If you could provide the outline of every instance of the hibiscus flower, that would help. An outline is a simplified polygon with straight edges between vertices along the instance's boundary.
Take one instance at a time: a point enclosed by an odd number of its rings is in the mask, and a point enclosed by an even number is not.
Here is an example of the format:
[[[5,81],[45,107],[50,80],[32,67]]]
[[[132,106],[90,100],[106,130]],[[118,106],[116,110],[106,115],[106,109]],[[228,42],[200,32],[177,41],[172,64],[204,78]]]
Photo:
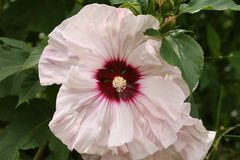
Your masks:
[[[194,119],[189,116],[190,105],[184,102],[189,94],[189,90],[178,68],[167,64],[159,55],[159,49],[162,41],[152,39],[144,34],[145,30],[151,28],[158,29],[159,21],[150,15],[143,15],[135,16],[128,9],[118,8],[97,4],[92,4],[86,6],[76,15],[64,21],[49,34],[49,43],[44,50],[39,62],[39,75],[41,85],[62,84],[56,99],[56,111],[49,125],[52,132],[71,150],[75,149],[87,159],[118,160],[138,160],[142,159],[151,160],[157,160],[161,157],[166,157],[164,160],[180,157],[185,160],[201,160],[209,149],[216,133],[210,132],[205,129],[200,120]]]

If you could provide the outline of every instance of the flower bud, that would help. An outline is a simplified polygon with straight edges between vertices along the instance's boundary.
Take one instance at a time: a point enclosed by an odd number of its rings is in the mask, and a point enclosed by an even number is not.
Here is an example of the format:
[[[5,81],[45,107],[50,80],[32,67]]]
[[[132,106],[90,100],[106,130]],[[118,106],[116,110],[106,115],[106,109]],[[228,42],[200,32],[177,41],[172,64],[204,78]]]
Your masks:
[[[165,0],[156,0],[157,3],[161,6],[164,1]]]
[[[174,28],[176,23],[176,16],[167,16],[169,17],[165,18],[163,25],[162,25],[160,30],[162,31],[160,32],[166,32]]]
[[[172,0],[158,0],[160,4],[160,10],[163,15],[165,15],[165,14],[174,10],[174,1]]]

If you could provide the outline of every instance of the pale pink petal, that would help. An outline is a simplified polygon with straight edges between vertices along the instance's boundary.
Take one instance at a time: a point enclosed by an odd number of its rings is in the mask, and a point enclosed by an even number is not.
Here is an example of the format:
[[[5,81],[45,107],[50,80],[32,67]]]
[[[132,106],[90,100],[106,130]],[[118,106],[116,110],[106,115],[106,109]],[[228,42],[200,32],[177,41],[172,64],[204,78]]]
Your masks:
[[[146,135],[143,126],[137,124],[138,119],[135,117],[135,133],[133,141],[127,144],[128,151],[133,159],[141,159],[149,155],[151,155],[159,150],[159,148],[155,143],[151,141],[153,139],[148,138],[148,135]]]
[[[88,106],[96,101],[95,100],[98,93],[96,92],[95,87],[96,84],[89,79],[81,77],[79,69],[76,67],[70,70],[69,78],[66,84],[62,85],[59,92],[57,97],[56,110],[54,114],[53,118],[49,125],[52,132],[61,140],[72,150],[75,142],[76,137],[79,132],[79,128],[85,116],[87,116],[92,113],[95,108],[94,106]]]
[[[52,31],[49,35],[49,39],[48,44],[45,48],[40,58],[38,67],[39,69],[39,75],[40,83],[43,85],[50,85],[55,83],[58,84],[62,84],[66,79],[65,77],[67,76],[71,65],[72,65],[76,64],[78,60],[77,59],[76,57],[70,57],[68,56],[68,52],[65,40],[63,37],[63,34],[64,30],[68,24],[68,23],[74,19],[74,17],[70,17],[72,18],[67,19],[64,21]]]
[[[189,117],[189,119],[186,123],[184,127],[179,131],[178,136],[178,140],[177,140],[175,145],[174,146],[181,156],[182,156],[184,160],[190,160],[194,159],[199,160],[203,160],[209,149],[215,137],[216,133],[216,132],[211,131],[207,131],[200,120]]]
[[[145,97],[149,99],[156,108],[158,108],[163,111],[167,114],[173,119],[177,119],[181,113],[181,106],[183,105],[184,101],[186,98],[181,88],[172,81],[163,79],[161,78],[154,77],[152,78],[144,78],[138,81],[141,85],[141,91]]]
[[[122,104],[116,104],[111,108],[109,108],[113,117],[113,122],[110,129],[110,133],[108,142],[108,146],[111,147],[120,146],[124,144],[132,141],[134,135],[133,116],[129,107],[126,103],[120,102]]]
[[[142,160],[162,160],[160,159],[165,160],[184,160],[176,151],[173,147],[168,147],[170,148],[160,151],[156,152],[156,153],[145,158]]]
[[[147,36],[144,36],[143,32],[149,28],[157,28],[159,25],[158,21],[150,15],[140,16],[134,16],[131,11],[127,9],[111,7],[106,5],[92,4],[83,8],[76,16],[77,18],[70,22],[65,31],[64,36],[68,44],[70,54],[79,57],[85,61],[85,58],[88,63],[97,65],[96,67],[103,65],[100,60],[108,60],[112,58],[123,58],[127,56],[134,48],[146,40]],[[90,64],[89,67],[93,67]]]
[[[164,66],[164,62],[160,60],[158,56],[156,56],[156,52],[155,47],[156,46],[160,47],[160,42],[151,40],[148,40],[140,44],[133,50],[129,54],[127,58],[127,62],[132,65],[136,66],[144,76],[144,77],[163,76],[161,70]]]

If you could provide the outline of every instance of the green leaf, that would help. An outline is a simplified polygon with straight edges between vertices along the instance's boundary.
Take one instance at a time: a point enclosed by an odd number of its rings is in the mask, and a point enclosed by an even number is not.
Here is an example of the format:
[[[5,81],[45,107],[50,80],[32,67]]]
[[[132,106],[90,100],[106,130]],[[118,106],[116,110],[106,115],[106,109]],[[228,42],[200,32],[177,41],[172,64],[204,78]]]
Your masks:
[[[21,86],[19,97],[19,100],[17,106],[18,106],[24,102],[28,101],[30,99],[34,98],[39,92],[43,90],[43,88],[40,84],[40,82],[39,82],[37,73],[34,72],[36,71],[31,71],[28,75],[24,80]]]
[[[189,36],[181,32],[177,34],[176,33],[172,31],[173,32],[168,32],[163,38],[162,44],[160,50],[161,57],[167,61],[169,63],[176,66],[181,70],[183,77],[187,83],[191,91],[193,91],[193,90],[197,84],[203,69],[203,59],[204,59],[203,55],[203,51],[199,44],[192,38]]]
[[[145,9],[146,7],[145,11],[146,9],[146,14],[150,14],[154,16],[159,19],[162,18],[158,11],[156,11],[156,9],[158,5],[156,1],[157,0],[149,0],[147,4],[147,5],[144,6]]]
[[[9,38],[7,37],[0,37],[0,41],[1,41],[8,45],[19,49],[23,49],[23,50],[28,52],[32,50],[31,49],[28,44],[23,41],[18,40]]]
[[[19,70],[20,66],[21,65],[15,65],[17,66],[13,66],[5,67],[0,69],[0,81],[1,81],[11,75],[15,73]]]
[[[7,77],[7,78],[0,82],[0,97],[2,97],[12,95],[18,95],[20,94],[21,84],[22,84],[24,80],[27,75],[27,72],[20,72],[22,73],[12,75],[12,76]]]
[[[38,47],[34,48],[32,52],[31,52],[29,56],[21,67],[18,71],[20,72],[24,70],[29,69],[37,65],[40,58],[41,54],[43,50],[43,48],[41,47]]]
[[[15,118],[16,111],[15,107],[17,103],[17,97],[13,96],[9,96],[9,97],[0,98],[0,121],[4,121],[8,122]]]
[[[162,34],[158,31],[160,30],[156,30],[151,28],[149,29],[147,29],[144,33],[145,35],[152,36],[156,36],[154,37],[159,36]]]
[[[202,10],[231,10],[240,11],[240,5],[237,5],[234,1],[230,0],[192,0],[187,4],[182,4],[180,7],[180,12],[183,13],[190,13],[192,14],[198,12]]]
[[[21,72],[25,70],[30,69],[34,67],[38,64],[39,59],[43,49],[43,46],[41,46],[33,48],[31,53],[27,53],[24,51],[18,49],[14,49],[12,48],[8,49],[0,48],[0,51],[2,51],[0,54],[0,81],[1,81],[13,74]],[[28,56],[28,57],[26,56],[27,54]]]
[[[220,56],[220,52],[221,42],[220,37],[218,33],[216,31],[211,25],[207,25],[207,38],[209,47],[214,56],[216,57]]]
[[[189,98],[191,104],[191,108],[190,115],[195,118],[199,118],[199,111],[198,113],[199,104],[196,103],[194,98],[195,97],[191,96]]]
[[[51,136],[49,143],[49,147],[53,156],[52,155],[53,160],[67,160],[69,156],[70,151],[68,149],[61,141],[54,136]]]
[[[14,66],[23,64],[24,63],[26,59],[29,54],[29,53],[26,52],[19,49],[9,48],[5,48],[0,46],[0,69],[4,67]]]
[[[156,1],[154,0],[137,0],[141,5],[143,9],[147,11],[151,2],[148,1]]]
[[[17,160],[19,157],[19,150],[22,149],[31,149],[40,146],[43,141],[47,142],[51,133],[47,126],[52,115],[53,110],[52,109],[44,100],[40,100],[36,99],[31,101],[29,105],[23,105],[17,109],[17,111],[15,117],[10,123],[7,127],[5,127],[0,137],[0,159],[5,160]]]
[[[1,48],[1,45],[0,48],[0,81],[1,81],[7,77],[17,72],[26,59],[28,53],[19,49],[7,48]]]

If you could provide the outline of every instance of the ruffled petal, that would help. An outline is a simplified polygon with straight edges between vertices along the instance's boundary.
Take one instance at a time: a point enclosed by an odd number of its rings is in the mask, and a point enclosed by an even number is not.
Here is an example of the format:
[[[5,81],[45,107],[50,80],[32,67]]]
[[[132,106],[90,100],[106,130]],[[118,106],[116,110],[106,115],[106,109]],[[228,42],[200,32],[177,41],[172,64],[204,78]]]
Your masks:
[[[189,117],[188,120],[184,126],[179,132],[178,135],[178,139],[174,145],[174,146],[184,160],[190,160],[194,159],[199,160],[203,160],[212,144],[216,134],[216,132],[212,131],[207,131],[203,125],[201,120]]]
[[[149,28],[157,28],[159,25],[158,21],[153,17],[149,15],[134,16],[131,11],[127,9],[111,7],[106,5],[92,4],[85,7],[76,15],[76,19],[70,22],[65,31],[64,36],[68,44],[70,54],[84,59],[84,61],[90,64],[89,67],[94,67],[96,68],[102,66],[102,60],[104,61],[116,58],[124,59],[134,48],[146,40],[147,36],[144,36],[144,31]]]
[[[186,98],[183,92],[179,86],[172,81],[156,77],[151,77],[153,78],[144,78],[140,80],[139,81],[141,89],[142,94],[148,99],[150,100],[155,108],[158,108],[163,111],[173,119],[177,119],[181,113],[181,106],[183,105],[184,101]]]
[[[70,66],[76,64],[78,60],[77,59],[76,57],[70,57],[68,56],[68,52],[65,40],[63,37],[63,34],[64,30],[70,21],[74,19],[74,17],[70,17],[72,18],[67,19],[64,21],[52,31],[49,35],[49,39],[48,44],[45,48],[40,58],[38,67],[39,69],[39,77],[41,85],[61,84],[65,81],[67,76],[69,72]]]
[[[56,111],[49,125],[52,132],[61,140],[67,145],[69,149],[73,149],[76,142],[77,135],[79,132],[80,126],[83,122],[85,118],[97,112],[94,105],[90,105],[98,102],[95,100],[98,93],[96,90],[95,82],[88,78],[84,76],[83,71],[81,72],[76,66],[70,70],[69,77],[65,84],[61,86],[60,90],[57,97],[56,107]]]
[[[216,132],[206,130],[201,121],[201,120],[193,118],[189,116],[190,109],[190,105],[189,103],[185,103],[184,105],[184,109],[182,113],[182,119],[185,119],[185,122],[183,126],[179,131],[177,134],[177,140],[168,149],[157,152],[153,155],[152,156],[148,156],[145,160],[157,160],[165,156],[165,160],[194,160],[203,160],[208,151],[212,144],[216,134]]]
[[[112,118],[113,121],[111,126],[110,128],[110,132],[108,142],[108,147],[113,147],[120,146],[124,144],[132,141],[134,135],[133,116],[129,107],[126,103],[122,102],[119,102],[122,104],[114,104],[112,108],[108,108],[111,110]],[[126,125],[127,123],[127,127]]]

